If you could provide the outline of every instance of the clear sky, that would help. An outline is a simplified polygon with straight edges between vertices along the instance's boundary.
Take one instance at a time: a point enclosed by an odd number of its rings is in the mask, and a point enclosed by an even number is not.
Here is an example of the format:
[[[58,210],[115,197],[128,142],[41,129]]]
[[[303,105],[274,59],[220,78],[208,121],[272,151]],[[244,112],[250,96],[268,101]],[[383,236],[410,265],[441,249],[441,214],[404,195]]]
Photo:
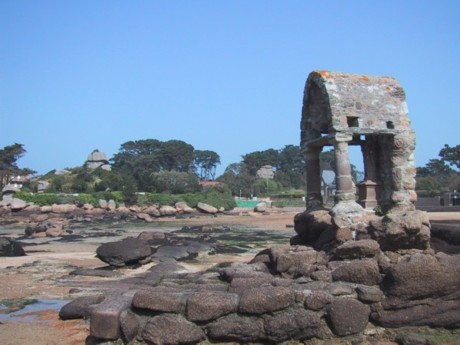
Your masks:
[[[299,145],[301,112],[304,84],[309,73],[316,69],[396,77],[406,92],[410,118],[417,135],[416,166],[423,166],[432,158],[436,158],[444,144],[460,145],[460,1],[341,0],[334,1],[282,0],[193,0],[123,0],[53,0],[0,0],[0,148],[15,143],[23,144],[28,153],[17,163],[42,173],[55,169],[82,166],[91,150],[98,149],[112,157],[126,141],[152,138],[164,141],[172,139],[183,140],[199,150],[213,150],[221,156],[220,174],[229,163],[241,161],[241,155],[271,148],[280,149],[289,144]]]

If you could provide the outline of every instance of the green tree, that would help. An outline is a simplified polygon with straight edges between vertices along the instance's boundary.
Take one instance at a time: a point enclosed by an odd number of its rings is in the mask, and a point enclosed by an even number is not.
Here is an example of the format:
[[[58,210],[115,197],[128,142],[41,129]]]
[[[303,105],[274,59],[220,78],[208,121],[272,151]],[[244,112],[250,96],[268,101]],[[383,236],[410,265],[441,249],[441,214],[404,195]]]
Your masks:
[[[194,158],[193,162],[194,162],[195,169],[200,180],[215,180],[216,167],[220,164],[220,157],[216,152],[208,150],[194,150]]]
[[[164,170],[170,171],[174,170],[180,172],[190,172],[193,166],[194,152],[194,147],[180,140],[170,140],[161,144],[160,155],[161,169]]]
[[[223,175],[219,176],[217,180],[224,183],[231,191],[233,195],[240,196],[248,197],[254,194],[254,184],[256,180],[255,175],[249,174],[244,163],[240,162],[241,163],[233,163],[228,166],[225,170]]]
[[[152,173],[152,182],[155,192],[162,193],[167,193],[176,194],[194,192],[198,191],[200,188],[198,181],[195,175],[184,172],[173,171],[165,171]]]
[[[28,175],[33,174],[36,172],[28,168],[19,168],[17,165],[17,160],[21,158],[26,152],[22,144],[15,143],[15,144],[7,146],[0,150],[0,187],[2,188],[7,185],[13,176],[22,175]]]
[[[454,147],[450,147],[449,145],[445,144],[443,148],[441,150],[439,154],[441,158],[441,160],[450,165],[456,167],[457,171],[459,171],[460,169],[460,145],[458,145]]]
[[[243,163],[249,174],[255,176],[257,172],[262,166],[266,165],[270,165],[276,170],[278,170],[280,164],[279,153],[276,149],[269,149],[264,151],[256,151],[242,156],[243,160]]]
[[[286,145],[279,153],[279,165],[277,171],[275,175],[275,180],[280,183],[285,187],[297,189],[305,187],[306,177],[305,160],[305,156],[302,152],[300,146],[294,145]]]
[[[122,144],[117,154],[115,154],[111,160],[113,171],[119,172],[124,179],[128,179],[128,176],[132,177],[135,182],[135,190],[149,191],[151,189],[149,185],[151,181],[150,175],[154,172],[160,171],[162,167],[161,160],[161,154],[162,142],[155,139],[147,139],[145,140],[129,141]]]
[[[416,190],[421,195],[439,195],[439,193],[456,190],[460,189],[460,173],[451,168],[451,165],[456,166],[454,151],[449,151],[449,148],[446,144],[442,150],[441,150],[439,155],[442,159],[432,159],[423,167],[417,167],[416,180]]]

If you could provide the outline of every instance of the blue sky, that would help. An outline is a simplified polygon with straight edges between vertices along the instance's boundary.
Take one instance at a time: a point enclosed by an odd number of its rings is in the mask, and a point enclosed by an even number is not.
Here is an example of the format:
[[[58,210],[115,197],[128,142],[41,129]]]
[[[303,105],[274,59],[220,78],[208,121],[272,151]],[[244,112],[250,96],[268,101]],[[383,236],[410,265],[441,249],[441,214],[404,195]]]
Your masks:
[[[160,140],[180,139],[200,150],[213,150],[221,156],[220,174],[229,163],[240,162],[242,155],[250,152],[299,144],[301,111],[304,85],[309,73],[316,69],[396,77],[406,92],[410,118],[417,135],[416,166],[423,166],[432,158],[436,158],[444,144],[459,145],[460,73],[460,1],[377,1],[237,0],[227,1],[205,0],[130,1],[106,0],[52,1],[0,0],[0,148],[15,143],[23,143],[27,153],[19,162],[20,167],[29,167],[43,174],[51,170],[82,165],[92,150],[99,149],[111,157],[125,141],[153,138]]]

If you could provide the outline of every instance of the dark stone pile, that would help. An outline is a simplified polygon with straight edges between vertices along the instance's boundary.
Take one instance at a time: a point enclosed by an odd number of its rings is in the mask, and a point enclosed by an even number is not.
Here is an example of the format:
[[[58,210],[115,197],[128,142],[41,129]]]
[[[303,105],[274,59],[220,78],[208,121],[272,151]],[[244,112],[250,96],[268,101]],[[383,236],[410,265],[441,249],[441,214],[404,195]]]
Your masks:
[[[280,245],[262,251],[248,264],[229,264],[198,273],[188,273],[174,260],[160,262],[142,277],[125,279],[120,290],[112,290],[102,296],[78,298],[61,309],[61,318],[90,317],[90,336],[101,339],[123,339],[126,343],[134,339],[155,344],[172,344],[195,343],[204,340],[215,342],[268,342],[277,343],[291,339],[302,340],[314,338],[324,340],[340,337],[371,337],[378,333],[379,327],[394,328],[409,326],[424,326],[454,328],[460,328],[460,256],[437,253],[430,249],[404,249],[383,252],[378,242],[372,239],[346,241],[328,252],[301,245]]]

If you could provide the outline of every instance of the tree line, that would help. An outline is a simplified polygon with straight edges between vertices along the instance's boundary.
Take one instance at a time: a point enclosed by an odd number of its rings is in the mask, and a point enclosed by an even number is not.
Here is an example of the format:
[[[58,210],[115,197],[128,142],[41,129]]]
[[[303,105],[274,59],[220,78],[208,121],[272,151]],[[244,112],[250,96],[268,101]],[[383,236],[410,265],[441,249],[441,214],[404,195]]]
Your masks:
[[[248,153],[241,156],[241,161],[228,165],[221,176],[216,177],[216,169],[220,162],[220,157],[216,152],[209,150],[196,150],[192,145],[180,140],[171,140],[163,142],[155,139],[146,139],[126,142],[121,145],[119,151],[110,159],[112,170],[108,171],[99,168],[94,170],[87,169],[85,165],[69,169],[70,175],[57,175],[52,171],[39,178],[50,182],[49,191],[55,192],[76,193],[107,191],[119,191],[129,194],[140,192],[169,193],[174,194],[198,192],[202,189],[199,181],[208,180],[216,180],[224,185],[236,196],[268,195],[289,191],[303,192],[306,187],[306,161],[300,147],[295,145],[287,145],[280,149],[270,149]],[[439,158],[431,159],[425,166],[417,168],[417,191],[420,196],[438,195],[442,192],[460,190],[460,145],[453,147],[446,145],[440,150]],[[0,150],[0,175],[2,188],[14,175],[27,175],[35,173],[32,169],[17,167],[17,160],[27,153],[23,145],[15,143]],[[321,152],[321,169],[334,170],[335,166],[334,151]],[[273,173],[270,178],[263,178],[258,172],[263,166],[269,166]],[[356,183],[360,174],[352,165],[352,173]]]
[[[445,145],[440,151],[438,157],[430,160],[425,166],[417,168],[416,181],[416,189],[419,196],[436,196],[446,192],[460,191],[460,145],[452,147],[448,145]]]

